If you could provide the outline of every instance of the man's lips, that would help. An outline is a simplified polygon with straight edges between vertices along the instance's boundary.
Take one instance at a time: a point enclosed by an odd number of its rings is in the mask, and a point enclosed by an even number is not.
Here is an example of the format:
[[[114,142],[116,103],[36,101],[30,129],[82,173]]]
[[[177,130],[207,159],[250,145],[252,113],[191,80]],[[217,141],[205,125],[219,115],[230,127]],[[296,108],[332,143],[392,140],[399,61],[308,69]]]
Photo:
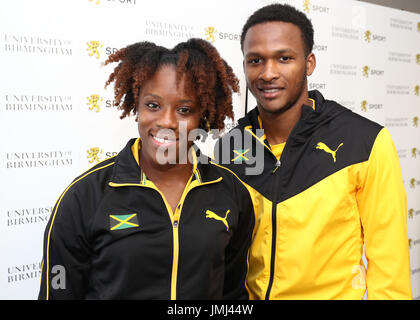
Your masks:
[[[267,87],[261,86],[263,87],[258,87],[259,92],[260,91],[264,98],[268,99],[272,99],[277,97],[282,93],[285,88],[281,87]]]

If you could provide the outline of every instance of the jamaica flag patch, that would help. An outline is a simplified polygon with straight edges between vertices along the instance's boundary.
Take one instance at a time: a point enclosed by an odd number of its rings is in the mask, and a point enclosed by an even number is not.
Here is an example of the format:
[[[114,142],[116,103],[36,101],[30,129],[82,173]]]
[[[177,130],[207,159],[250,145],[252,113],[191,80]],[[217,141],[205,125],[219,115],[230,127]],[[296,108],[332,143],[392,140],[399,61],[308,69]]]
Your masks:
[[[110,219],[110,230],[119,230],[123,229],[139,227],[137,215],[135,212],[134,214],[114,215],[109,215]]]

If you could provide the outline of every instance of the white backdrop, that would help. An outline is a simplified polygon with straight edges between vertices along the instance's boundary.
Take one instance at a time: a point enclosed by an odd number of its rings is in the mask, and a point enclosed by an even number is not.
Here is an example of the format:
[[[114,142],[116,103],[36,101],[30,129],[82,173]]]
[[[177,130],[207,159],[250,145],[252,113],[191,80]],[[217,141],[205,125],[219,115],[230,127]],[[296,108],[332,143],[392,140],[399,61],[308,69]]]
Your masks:
[[[118,48],[140,41],[148,40],[170,47],[191,37],[199,37],[211,41],[231,65],[240,79],[241,94],[234,97],[236,120],[245,113],[245,85],[239,39],[242,26],[250,14],[259,7],[275,2],[264,0],[229,1],[215,0],[209,2],[193,0],[164,1],[116,0],[2,0],[0,4],[0,178],[0,248],[2,255],[0,262],[0,299],[35,299],[38,293],[43,233],[55,201],[71,180],[97,162],[117,153],[130,138],[138,135],[134,118],[119,120],[120,112],[111,106],[113,98],[112,87],[104,90],[104,84],[114,65],[102,66],[108,55]],[[336,100],[356,112],[388,127],[394,139],[399,153],[408,200],[408,227],[413,294],[413,298],[420,299],[420,31],[420,15],[349,0],[289,0],[279,2],[291,4],[306,12],[314,24],[317,62],[315,73],[309,79],[309,86],[320,90],[326,98]],[[211,149],[214,141],[209,141],[201,148],[206,152]],[[248,111],[256,102],[248,95]]]

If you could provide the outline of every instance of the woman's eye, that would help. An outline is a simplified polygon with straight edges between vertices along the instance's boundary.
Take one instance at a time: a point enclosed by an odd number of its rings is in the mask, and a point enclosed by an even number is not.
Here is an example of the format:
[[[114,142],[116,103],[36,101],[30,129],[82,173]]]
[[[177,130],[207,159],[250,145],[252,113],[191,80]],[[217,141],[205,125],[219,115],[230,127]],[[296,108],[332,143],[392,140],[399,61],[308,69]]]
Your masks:
[[[145,106],[146,104],[147,108],[152,109],[150,110],[155,110],[159,108],[159,105],[155,103],[146,103]]]
[[[189,107],[181,107],[177,110],[182,114],[187,114],[191,112],[191,108]]]

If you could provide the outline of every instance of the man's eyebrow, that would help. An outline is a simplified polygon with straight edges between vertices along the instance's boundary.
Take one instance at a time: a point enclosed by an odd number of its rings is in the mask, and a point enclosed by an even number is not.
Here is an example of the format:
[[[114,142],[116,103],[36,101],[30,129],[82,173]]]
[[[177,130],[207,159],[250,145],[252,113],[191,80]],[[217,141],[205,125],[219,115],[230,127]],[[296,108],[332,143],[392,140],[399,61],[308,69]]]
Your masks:
[[[283,49],[277,50],[274,52],[276,55],[285,54],[295,53],[295,51],[289,48],[285,48],[287,49]],[[251,51],[246,54],[246,57],[255,56],[262,56],[262,54],[257,51]]]

